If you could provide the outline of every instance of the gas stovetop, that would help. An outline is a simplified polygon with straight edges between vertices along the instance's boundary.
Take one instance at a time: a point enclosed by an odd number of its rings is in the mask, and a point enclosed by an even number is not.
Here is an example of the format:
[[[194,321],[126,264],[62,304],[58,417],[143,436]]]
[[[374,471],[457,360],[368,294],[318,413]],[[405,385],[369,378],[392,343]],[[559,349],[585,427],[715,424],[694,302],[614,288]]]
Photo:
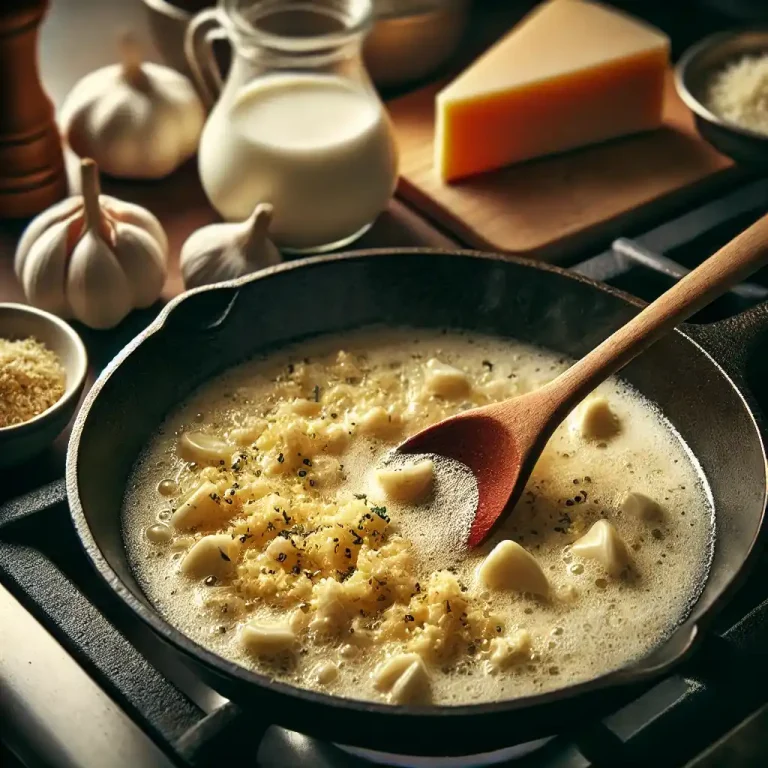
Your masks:
[[[0,507],[0,740],[27,765],[77,766],[81,768],[221,765],[236,758],[241,766],[311,766],[315,768],[358,768],[371,765],[435,766],[508,765],[548,768],[579,768],[639,765],[676,766],[749,765],[768,764],[768,737],[760,743],[768,713],[768,557],[764,557],[735,599],[720,616],[698,652],[676,675],[670,676],[615,713],[573,731],[567,723],[553,723],[553,737],[472,758],[409,758],[369,753],[319,741],[270,725],[269,712],[242,712],[201,683],[189,663],[128,614],[96,576],[82,552],[69,516],[63,479]],[[573,266],[574,270],[650,300],[768,210],[768,180],[756,180],[631,240],[618,240],[610,250]],[[768,297],[768,270],[711,305],[693,320],[707,322],[734,314]],[[768,412],[768,389],[750,381],[757,402]],[[1,765],[15,759],[0,750]]]

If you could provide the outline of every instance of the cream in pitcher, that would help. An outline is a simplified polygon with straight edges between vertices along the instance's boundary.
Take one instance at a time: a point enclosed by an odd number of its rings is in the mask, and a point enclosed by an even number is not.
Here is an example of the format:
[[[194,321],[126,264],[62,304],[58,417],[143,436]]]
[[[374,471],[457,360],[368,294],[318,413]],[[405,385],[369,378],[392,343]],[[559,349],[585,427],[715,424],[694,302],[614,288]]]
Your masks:
[[[216,98],[216,71],[199,65],[209,57],[198,55],[200,36],[210,34],[211,25],[223,25],[233,43],[235,55],[229,78],[206,124],[199,150],[200,177],[210,201],[226,220],[245,220],[258,202],[271,202],[276,210],[270,234],[283,249],[301,252],[320,251],[347,244],[364,232],[384,209],[393,193],[397,175],[396,152],[388,117],[362,66],[360,44],[371,22],[370,0],[350,0],[346,3],[316,2],[308,12],[306,3],[275,4],[224,0],[218,10],[203,12],[190,27],[187,48],[202,88],[211,102]],[[297,30],[296,37],[287,36],[284,30]]]

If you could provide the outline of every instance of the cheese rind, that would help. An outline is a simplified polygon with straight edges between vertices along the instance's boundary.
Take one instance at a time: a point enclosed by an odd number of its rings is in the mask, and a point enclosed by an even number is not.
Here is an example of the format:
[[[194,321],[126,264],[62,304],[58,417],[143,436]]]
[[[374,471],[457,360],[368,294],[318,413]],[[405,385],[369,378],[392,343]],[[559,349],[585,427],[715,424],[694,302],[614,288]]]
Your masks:
[[[620,12],[586,0],[550,0],[540,6],[458,78],[438,94],[435,144],[437,169],[444,180],[451,181],[513,163],[657,127],[661,124],[665,75],[669,60],[669,40],[664,34]]]

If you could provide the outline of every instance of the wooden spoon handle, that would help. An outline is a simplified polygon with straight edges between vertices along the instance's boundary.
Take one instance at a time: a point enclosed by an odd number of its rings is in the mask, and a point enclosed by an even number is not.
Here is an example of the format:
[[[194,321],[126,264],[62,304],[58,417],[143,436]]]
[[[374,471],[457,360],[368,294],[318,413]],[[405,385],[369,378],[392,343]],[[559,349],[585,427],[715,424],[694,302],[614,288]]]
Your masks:
[[[704,262],[643,310],[634,318],[549,384],[551,401],[562,416],[607,378],[617,372],[671,329],[688,318],[731,287],[756,271],[768,261],[768,215],[766,215]]]

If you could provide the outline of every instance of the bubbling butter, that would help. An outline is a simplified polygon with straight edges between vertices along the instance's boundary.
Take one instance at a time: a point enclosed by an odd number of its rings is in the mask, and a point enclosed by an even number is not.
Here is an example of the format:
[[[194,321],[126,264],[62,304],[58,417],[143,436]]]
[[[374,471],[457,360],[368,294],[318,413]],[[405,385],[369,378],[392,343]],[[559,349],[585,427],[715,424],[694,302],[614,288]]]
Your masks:
[[[168,416],[137,461],[128,484],[123,511],[124,537],[132,566],[148,597],[167,620],[200,644],[248,668],[295,685],[347,697],[392,703],[466,704],[535,694],[599,676],[650,652],[686,616],[704,583],[712,552],[713,507],[702,471],[674,428],[637,392],[614,378],[597,390],[616,427],[595,439],[582,429],[584,413],[576,412],[550,439],[517,506],[485,545],[470,551],[464,546],[477,502],[477,486],[470,470],[457,462],[434,455],[402,456],[391,451],[408,436],[448,415],[533,390],[551,380],[569,364],[554,354],[510,340],[456,332],[373,329],[306,342],[238,366],[201,387]]]

